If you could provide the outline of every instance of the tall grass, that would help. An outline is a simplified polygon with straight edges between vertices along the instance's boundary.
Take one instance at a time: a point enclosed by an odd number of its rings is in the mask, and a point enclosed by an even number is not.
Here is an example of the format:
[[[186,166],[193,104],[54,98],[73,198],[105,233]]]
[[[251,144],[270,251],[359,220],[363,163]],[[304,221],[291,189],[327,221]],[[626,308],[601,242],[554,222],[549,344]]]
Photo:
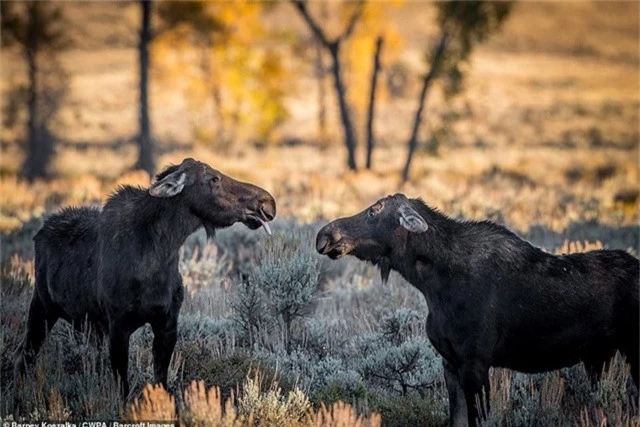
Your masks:
[[[11,257],[3,263],[0,313],[2,417],[28,420],[97,418],[178,419],[187,424],[212,423],[219,425],[359,425],[446,425],[448,403],[441,370],[441,360],[427,339],[425,329],[426,305],[420,293],[394,273],[384,286],[375,268],[352,259],[330,262],[314,253],[312,245],[304,246],[320,225],[300,225],[290,220],[274,222],[272,239],[236,226],[220,232],[214,245],[195,234],[184,247],[180,266],[188,290],[179,323],[179,337],[170,369],[169,392],[146,385],[152,380],[151,329],[143,328],[132,335],[129,373],[133,391],[127,405],[120,404],[117,389],[111,373],[106,343],[95,339],[87,328],[73,329],[62,320],[54,327],[32,369],[21,384],[13,384],[12,367],[14,353],[22,337],[27,306],[32,290],[32,258]],[[595,389],[580,365],[553,373],[529,376],[496,369],[491,375],[491,409],[485,425],[603,425],[632,425],[639,422],[637,404],[628,397],[633,390],[626,365],[616,357]],[[577,242],[549,232],[533,236],[556,244],[546,249],[555,252],[626,246],[626,239],[596,225],[590,232],[596,244]],[[280,258],[278,277],[298,277],[306,280],[265,282],[273,273],[276,253]],[[288,326],[282,320],[282,306],[295,315]],[[307,279],[318,280],[309,290],[309,299],[299,292],[310,284]],[[252,325],[255,340],[247,337],[247,325]],[[247,286],[256,292],[247,296]],[[20,402],[15,412],[13,402]]]

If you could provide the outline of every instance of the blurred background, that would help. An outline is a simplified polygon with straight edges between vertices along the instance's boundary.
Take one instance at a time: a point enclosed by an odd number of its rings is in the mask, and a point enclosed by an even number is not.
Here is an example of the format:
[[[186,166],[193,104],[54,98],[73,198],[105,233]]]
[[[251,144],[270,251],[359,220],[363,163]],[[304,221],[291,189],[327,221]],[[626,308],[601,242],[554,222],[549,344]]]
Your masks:
[[[432,3],[419,1],[350,2],[23,2],[2,1],[2,130],[0,231],[18,229],[24,221],[64,204],[100,203],[120,183],[148,185],[150,174],[191,155],[233,176],[259,184],[271,191],[279,202],[279,215],[308,220],[355,213],[379,197],[402,190],[454,216],[492,219],[522,231],[539,222],[559,231],[571,222],[596,220],[611,225],[634,224],[638,221],[639,5],[635,2]]]
[[[640,93],[640,2],[605,1],[479,2],[371,1],[104,1],[1,1],[0,266],[0,412],[6,421],[19,416],[11,407],[12,395],[21,396],[29,419],[115,419],[125,414],[112,379],[107,351],[59,321],[25,384],[13,385],[12,357],[21,340],[34,277],[33,238],[45,215],[66,205],[101,204],[121,184],[148,186],[156,172],[191,155],[225,173],[268,189],[279,203],[273,238],[239,225],[220,231],[212,243],[200,231],[187,240],[181,251],[180,269],[186,290],[177,347],[170,370],[171,397],[162,391],[142,391],[151,378],[151,329],[142,328],[132,337],[131,367],[132,399],[141,398],[153,412],[129,415],[133,419],[174,419],[176,404],[184,420],[216,422],[221,403],[236,389],[238,420],[254,419],[257,425],[299,426],[306,415],[312,426],[328,409],[346,425],[354,425],[355,413],[390,426],[447,425],[447,403],[440,358],[425,337],[426,304],[419,292],[395,274],[383,286],[376,268],[348,257],[335,262],[317,254],[312,243],[318,229],[330,219],[359,212],[380,197],[402,191],[456,218],[494,220],[550,252],[565,253],[609,247],[638,254]],[[496,370],[492,373],[491,416],[483,425],[637,425],[637,405],[627,397],[628,369],[617,358],[594,389],[581,366],[533,376]],[[204,394],[204,387],[219,386],[222,394]],[[353,406],[328,407],[342,400]]]

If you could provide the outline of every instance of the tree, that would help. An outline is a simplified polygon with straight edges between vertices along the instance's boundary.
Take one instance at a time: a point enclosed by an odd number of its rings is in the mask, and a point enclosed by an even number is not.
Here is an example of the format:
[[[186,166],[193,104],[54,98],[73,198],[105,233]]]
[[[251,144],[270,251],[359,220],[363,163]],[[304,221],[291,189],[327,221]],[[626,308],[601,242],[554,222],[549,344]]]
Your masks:
[[[342,44],[351,37],[356,25],[362,14],[365,3],[363,1],[359,1],[354,4],[354,9],[342,33],[333,39],[329,39],[325,32],[311,15],[308,9],[308,5],[306,0],[291,0],[291,2],[304,20],[316,39],[329,54],[331,59],[331,66],[335,90],[338,102],[339,110],[344,132],[344,142],[348,152],[347,161],[348,167],[352,170],[357,170],[357,166],[355,154],[357,142],[349,105],[348,104],[343,74],[341,66],[340,55]]]
[[[68,46],[68,39],[65,37],[61,11],[59,7],[47,2],[32,1],[20,3],[17,10],[17,2],[0,2],[2,19],[1,24],[2,45],[7,46],[17,45],[27,65],[28,78],[26,92],[27,115],[26,158],[22,167],[22,175],[30,181],[39,178],[47,178],[50,161],[54,153],[55,137],[50,131],[50,123],[58,109],[67,89],[66,75],[56,60],[56,55]]]
[[[151,132],[151,125],[149,115],[148,94],[150,59],[149,52],[149,44],[152,40],[151,25],[151,19],[152,5],[151,0],[139,0],[141,8],[141,21],[138,48],[139,62],[139,131],[138,140],[139,152],[136,167],[145,170],[150,176],[154,174],[155,169],[154,152],[153,154],[154,145]]]
[[[272,43],[263,42],[288,39],[281,31],[267,29],[263,21],[263,14],[274,5],[247,0],[239,0],[232,2],[210,2],[201,0],[196,2],[173,1],[158,3],[159,26],[162,33],[154,42],[154,55],[157,59],[157,68],[166,78],[167,84],[180,84],[186,93],[190,108],[199,113],[191,116],[195,140],[215,140],[218,148],[226,149],[233,142],[250,139],[261,144],[272,141],[278,127],[288,115],[284,101],[292,81],[281,61],[282,50],[271,47]],[[267,47],[256,46],[258,38]],[[180,46],[180,55],[175,55],[175,46]],[[213,119],[208,113],[211,108]]]
[[[326,102],[326,91],[325,76],[328,71],[325,67],[323,53],[323,48],[319,41],[315,40],[314,46],[315,54],[315,70],[314,77],[316,78],[318,86],[318,132],[323,140],[326,136],[327,125]],[[326,17],[326,3],[321,3],[322,7],[322,15]]]
[[[432,55],[431,63],[431,67],[428,73],[422,78],[422,88],[419,96],[418,107],[414,118],[411,135],[407,144],[408,147],[407,158],[402,175],[403,182],[408,181],[409,170],[413,155],[417,146],[417,141],[427,94],[432,83],[440,69],[443,55],[450,36],[448,32],[444,31],[441,35]]]
[[[373,127],[375,104],[375,98],[378,75],[381,67],[380,62],[380,56],[384,39],[380,35],[376,41],[376,47],[374,55],[371,86],[370,90],[368,114],[367,119],[367,145],[366,168],[371,170],[372,164],[372,156],[375,140],[374,142]]]
[[[488,36],[499,30],[502,24],[509,14],[512,6],[512,2],[472,1],[449,1],[436,4],[438,12],[437,18],[440,29],[440,37],[428,59],[430,70],[422,77],[422,86],[418,100],[418,105],[414,118],[411,134],[407,144],[407,159],[402,174],[403,183],[407,181],[413,156],[418,143],[418,137],[427,95],[433,82],[438,79],[445,78],[444,95],[448,98],[460,91],[464,75],[460,67],[468,59],[476,44],[485,41]]]

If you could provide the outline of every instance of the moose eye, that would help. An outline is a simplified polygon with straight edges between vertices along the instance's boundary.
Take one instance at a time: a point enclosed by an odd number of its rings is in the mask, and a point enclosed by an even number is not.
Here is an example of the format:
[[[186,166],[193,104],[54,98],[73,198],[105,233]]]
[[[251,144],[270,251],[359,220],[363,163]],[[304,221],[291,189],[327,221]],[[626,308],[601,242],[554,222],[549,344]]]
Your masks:
[[[367,217],[370,218],[374,217],[376,215],[381,211],[381,207],[379,206],[373,206],[368,210],[367,215]]]
[[[216,176],[214,176],[211,178],[211,182],[216,183],[220,181],[220,177]]]

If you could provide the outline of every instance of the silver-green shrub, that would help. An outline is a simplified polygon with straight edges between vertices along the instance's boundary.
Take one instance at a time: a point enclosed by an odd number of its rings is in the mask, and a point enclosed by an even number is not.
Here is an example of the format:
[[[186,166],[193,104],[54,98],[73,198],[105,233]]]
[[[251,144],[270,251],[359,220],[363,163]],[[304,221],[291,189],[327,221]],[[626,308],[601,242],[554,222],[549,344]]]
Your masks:
[[[290,352],[293,338],[292,329],[294,321],[307,315],[311,312],[313,302],[318,290],[318,281],[317,256],[304,246],[313,238],[308,232],[301,231],[292,233],[277,232],[264,246],[260,259],[257,264],[252,270],[249,280],[263,292],[263,299],[270,313],[282,326],[282,337],[285,348]]]

